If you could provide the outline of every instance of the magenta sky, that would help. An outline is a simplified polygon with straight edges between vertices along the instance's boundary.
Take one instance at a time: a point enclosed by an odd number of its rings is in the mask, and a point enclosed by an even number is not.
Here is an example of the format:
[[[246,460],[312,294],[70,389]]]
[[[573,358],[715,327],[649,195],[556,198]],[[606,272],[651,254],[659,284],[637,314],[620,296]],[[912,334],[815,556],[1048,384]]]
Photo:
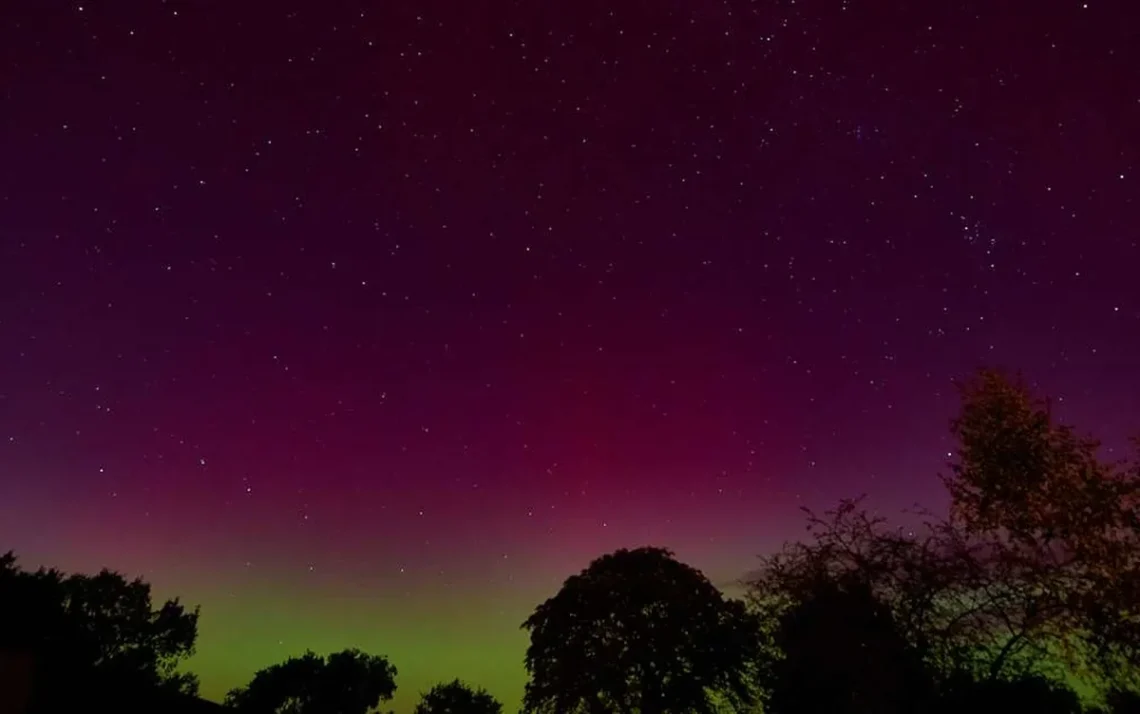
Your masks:
[[[950,379],[985,363],[1020,368],[1057,398],[1060,413],[1118,444],[1134,421],[1140,384],[1139,204],[1140,46],[1119,2],[785,2],[425,3],[198,2],[21,2],[0,21],[0,546],[15,548],[29,564],[122,568],[204,607],[198,672],[210,697],[246,680],[255,669],[304,650],[360,646],[389,655],[401,671],[401,712],[433,681],[460,676],[488,686],[514,709],[522,683],[520,622],[563,578],[609,548],[665,544],[724,584],[751,566],[751,556],[801,533],[796,508],[865,492],[886,508],[939,503],[936,475],[947,455],[946,422],[956,405]]]

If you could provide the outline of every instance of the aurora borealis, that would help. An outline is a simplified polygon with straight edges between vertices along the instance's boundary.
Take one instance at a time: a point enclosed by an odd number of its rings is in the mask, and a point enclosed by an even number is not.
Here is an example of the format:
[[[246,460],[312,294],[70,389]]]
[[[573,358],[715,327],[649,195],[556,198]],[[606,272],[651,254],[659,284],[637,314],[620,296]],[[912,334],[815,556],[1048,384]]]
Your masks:
[[[396,711],[404,714],[431,684],[459,677],[488,688],[513,711],[522,691],[525,615],[593,557],[620,546],[663,545],[726,586],[752,566],[752,557],[802,533],[799,510],[861,493],[891,512],[918,502],[938,507],[956,397],[950,381],[984,364],[1018,368],[1055,398],[1059,415],[1121,447],[1135,420],[1140,392],[1140,202],[1140,47],[1119,3],[805,0],[699,2],[299,3],[117,0],[113,2],[18,2],[0,16],[0,550],[15,549],[26,567],[117,568],[203,609],[195,670],[212,699],[286,656],[353,646],[389,656],[399,670]]]

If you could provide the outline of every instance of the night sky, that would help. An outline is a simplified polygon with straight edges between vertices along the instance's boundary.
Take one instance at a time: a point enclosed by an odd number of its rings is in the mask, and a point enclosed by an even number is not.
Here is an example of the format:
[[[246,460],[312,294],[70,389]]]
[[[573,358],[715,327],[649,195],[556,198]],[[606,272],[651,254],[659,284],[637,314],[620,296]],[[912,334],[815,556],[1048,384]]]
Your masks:
[[[487,687],[513,710],[522,691],[525,615],[593,557],[620,546],[665,545],[725,586],[783,540],[803,535],[799,506],[824,507],[865,491],[877,508],[940,507],[955,379],[984,364],[1017,368],[1055,397],[1060,414],[1118,447],[1140,411],[1140,36],[1130,3],[1069,0],[941,2],[831,0],[430,3],[12,0],[0,15],[0,550],[15,549],[26,566],[121,569],[203,608],[195,670],[213,699],[288,655],[354,646],[389,656],[400,671],[397,710],[405,713],[432,682],[459,677]]]

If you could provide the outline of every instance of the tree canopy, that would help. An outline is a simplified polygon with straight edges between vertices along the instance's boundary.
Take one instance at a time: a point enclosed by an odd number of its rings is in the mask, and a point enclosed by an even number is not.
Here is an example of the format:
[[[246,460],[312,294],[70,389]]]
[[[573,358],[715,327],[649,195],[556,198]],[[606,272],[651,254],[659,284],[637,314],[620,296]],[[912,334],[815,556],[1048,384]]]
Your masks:
[[[648,547],[631,550],[622,549],[594,560],[584,571],[567,579],[557,594],[537,607],[523,625],[532,639],[525,658],[530,680],[526,688],[524,709],[529,712],[602,714],[608,712],[651,714],[713,711],[717,702],[740,710],[754,702],[754,670],[760,644],[758,625],[742,602],[726,599],[699,571],[674,559],[671,551]]]
[[[787,544],[782,552],[763,558],[760,569],[750,578],[751,601],[771,630],[788,611],[815,597],[824,583],[859,583],[888,609],[902,637],[919,653],[945,691],[967,679],[996,693],[1016,685],[1035,692],[1033,682],[1081,677],[1124,690],[1137,687],[1140,666],[1140,477],[1136,464],[1102,462],[1098,442],[1054,421],[1048,402],[1033,395],[1021,378],[985,370],[961,386],[962,408],[950,428],[959,445],[944,481],[952,501],[949,517],[940,519],[927,514],[917,528],[898,528],[866,510],[858,500],[848,500],[821,516],[808,513],[809,541]]]
[[[764,711],[773,714],[907,714],[928,711],[932,690],[932,683],[921,655],[903,636],[889,607],[879,601],[864,582],[821,581],[794,605],[783,611],[775,625],[773,644],[781,655],[772,660],[762,677],[766,692]]]
[[[193,652],[197,631],[198,610],[189,611],[175,598],[154,608],[149,584],[141,579],[127,580],[123,575],[106,569],[95,575],[65,574],[57,570],[24,571],[13,553],[0,556],[0,648],[26,652],[35,657],[37,707],[62,707],[73,701],[96,702],[109,693],[159,691],[180,694],[196,693],[197,679],[177,669]]]
[[[226,705],[244,714],[365,714],[395,695],[397,669],[383,656],[370,655],[352,648],[323,657],[311,652],[258,671],[248,686],[232,690],[226,697]]]
[[[945,481],[952,499],[951,518],[967,535],[990,545],[991,561],[1001,569],[1009,596],[1017,601],[1017,625],[1007,629],[1010,643],[1065,658],[1067,664],[1113,682],[1125,678],[1140,685],[1140,610],[1140,463],[1106,462],[1099,457],[1100,442],[1054,420],[1050,404],[1032,393],[1022,379],[985,370],[962,387],[963,407],[951,428],[959,443],[958,457]]]
[[[450,682],[438,684],[424,694],[414,710],[414,714],[502,714],[502,704],[483,688],[476,689],[457,679]]]

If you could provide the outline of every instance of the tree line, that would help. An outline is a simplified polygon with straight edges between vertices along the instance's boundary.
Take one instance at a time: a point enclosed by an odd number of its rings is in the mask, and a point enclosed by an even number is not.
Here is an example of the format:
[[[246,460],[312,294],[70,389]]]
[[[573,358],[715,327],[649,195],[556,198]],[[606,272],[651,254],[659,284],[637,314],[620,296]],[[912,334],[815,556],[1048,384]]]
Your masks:
[[[807,537],[759,559],[759,567],[745,578],[746,598],[726,598],[704,575],[662,548],[623,549],[602,556],[571,577],[521,624],[531,637],[524,659],[527,676],[523,714],[705,714],[759,712],[775,714],[983,714],[1012,711],[1056,714],[1140,712],[1140,461],[1103,461],[1098,442],[1053,419],[1049,402],[1036,396],[1020,377],[986,370],[961,383],[961,408],[950,428],[958,446],[943,480],[952,504],[947,515],[920,512],[921,526],[904,528],[875,514],[854,498],[821,515],[806,511]],[[29,714],[99,709],[110,711],[176,711],[171,702],[197,694],[197,679],[179,668],[193,652],[199,613],[172,599],[154,607],[148,583],[105,570],[94,576],[22,570],[11,552],[0,559],[0,651],[29,653],[35,662]],[[398,671],[386,657],[350,649],[323,657],[310,652],[257,672],[248,685],[230,692],[223,705],[237,714],[366,714],[393,698]],[[415,714],[501,714],[502,705],[486,691],[455,679],[423,693]],[[1072,688],[1079,681],[1093,694],[1082,699]]]

